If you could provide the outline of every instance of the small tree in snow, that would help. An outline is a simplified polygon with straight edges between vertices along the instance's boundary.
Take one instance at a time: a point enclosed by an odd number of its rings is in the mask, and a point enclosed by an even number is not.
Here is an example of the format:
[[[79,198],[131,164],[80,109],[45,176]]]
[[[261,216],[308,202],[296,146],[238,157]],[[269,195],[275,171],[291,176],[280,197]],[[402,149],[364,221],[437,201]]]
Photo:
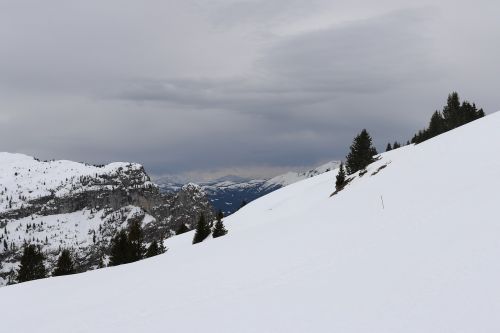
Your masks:
[[[339,171],[336,177],[336,190],[339,191],[343,189],[346,184],[346,176],[343,163],[341,162],[339,169]]]
[[[220,209],[216,216],[217,218],[217,223],[216,221],[212,234],[214,239],[215,238],[220,237],[226,235],[228,231],[226,230],[222,220],[224,216],[221,210]]]
[[[352,174],[356,172],[364,169],[370,164],[374,161],[374,157],[377,153],[376,149],[372,144],[372,139],[366,129],[363,129],[360,134],[356,136],[350,148],[350,151],[346,158],[346,169],[348,174]]]
[[[53,276],[57,276],[68,275],[76,273],[76,272],[71,254],[69,250],[65,249],[63,249],[59,257],[55,268],[52,274]]]
[[[199,243],[206,239],[210,234],[211,232],[210,226],[206,220],[204,214],[201,214],[197,225],[195,234],[193,240],[193,244]]]

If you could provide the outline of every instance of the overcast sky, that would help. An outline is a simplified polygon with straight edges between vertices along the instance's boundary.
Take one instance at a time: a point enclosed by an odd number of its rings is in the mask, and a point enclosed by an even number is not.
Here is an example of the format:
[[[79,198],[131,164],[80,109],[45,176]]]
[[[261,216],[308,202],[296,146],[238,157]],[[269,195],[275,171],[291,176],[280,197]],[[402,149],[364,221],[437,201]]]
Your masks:
[[[424,126],[434,110],[442,107],[449,92],[456,90],[464,98],[475,102],[489,113],[500,109],[500,19],[500,1],[442,1],[370,0],[93,0],[79,1],[57,0],[0,0],[0,151],[20,152],[46,159],[66,159],[96,163],[131,161],[142,163],[151,174],[187,175],[194,180],[229,174],[263,177],[344,157],[352,139],[363,127],[368,129],[381,151],[389,140],[407,141],[415,131]]]

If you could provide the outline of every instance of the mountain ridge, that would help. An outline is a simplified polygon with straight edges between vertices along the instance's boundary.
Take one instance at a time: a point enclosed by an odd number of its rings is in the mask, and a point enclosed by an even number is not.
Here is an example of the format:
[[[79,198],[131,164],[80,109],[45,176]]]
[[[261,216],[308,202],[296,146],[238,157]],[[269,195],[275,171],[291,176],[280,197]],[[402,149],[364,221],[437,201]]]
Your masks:
[[[238,210],[243,202],[248,203],[271,192],[294,183],[301,180],[318,175],[327,171],[335,169],[340,165],[340,161],[331,161],[320,166],[306,171],[296,172],[290,172],[273,177],[269,179],[248,179],[243,177],[228,175],[212,181],[198,183],[205,193],[206,192],[212,204],[216,210],[220,210],[227,216]],[[171,182],[172,178],[159,178],[155,180],[158,184],[161,190],[166,193],[178,191],[182,184]]]

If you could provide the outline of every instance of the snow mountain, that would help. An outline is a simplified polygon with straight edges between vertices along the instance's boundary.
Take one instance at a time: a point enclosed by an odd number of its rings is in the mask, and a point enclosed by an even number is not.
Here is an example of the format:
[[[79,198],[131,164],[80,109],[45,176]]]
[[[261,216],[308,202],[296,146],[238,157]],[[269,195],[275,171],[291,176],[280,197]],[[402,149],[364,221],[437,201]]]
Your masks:
[[[250,202],[276,190],[294,183],[320,174],[338,168],[340,161],[331,161],[316,168],[302,172],[290,172],[266,180],[256,179],[244,179],[246,178],[231,175],[220,178],[214,181],[202,183],[200,185],[217,211],[222,210],[225,216],[232,214],[241,207],[242,202]],[[155,182],[159,185],[162,192],[169,193],[174,193],[182,188],[182,184],[175,181],[179,180],[169,177],[155,179]]]
[[[174,194],[161,194],[157,186],[153,184],[141,165],[132,163],[114,163],[102,166],[96,166],[69,161],[40,161],[32,157],[20,154],[0,153],[0,286],[8,282],[17,268],[24,244],[31,243],[41,246],[48,259],[50,271],[61,249],[73,249],[78,258],[81,271],[96,268],[100,259],[106,257],[111,237],[120,229],[127,227],[130,222],[136,220],[142,222],[148,241],[170,236],[182,223],[193,229],[201,212],[212,217],[212,208],[204,193],[199,186],[192,184],[185,185]]]
[[[1,322],[2,331],[29,332],[140,332],[153,331],[192,332],[384,332],[389,333],[412,332],[500,332],[500,221],[498,215],[498,191],[500,184],[500,113],[495,113],[416,145],[410,145],[381,154],[364,172],[351,175],[349,185],[333,196],[336,170],[303,180],[275,191],[250,203],[224,220],[229,234],[192,246],[192,231],[166,240],[169,251],[162,255],[135,263],[74,275],[34,281],[0,289],[0,312],[5,320]]]

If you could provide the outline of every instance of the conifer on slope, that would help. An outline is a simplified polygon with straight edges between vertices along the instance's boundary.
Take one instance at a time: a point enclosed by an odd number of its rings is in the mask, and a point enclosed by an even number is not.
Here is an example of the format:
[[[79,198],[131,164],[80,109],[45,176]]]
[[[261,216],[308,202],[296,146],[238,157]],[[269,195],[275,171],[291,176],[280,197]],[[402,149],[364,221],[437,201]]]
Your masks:
[[[339,171],[336,177],[336,190],[339,191],[343,189],[346,183],[346,176],[343,163],[342,161],[339,168]]]
[[[67,249],[63,249],[59,257],[55,268],[52,274],[52,276],[57,276],[68,275],[76,273],[76,271],[70,251]]]
[[[23,252],[20,263],[20,267],[17,273],[17,282],[24,282],[44,278],[46,277],[46,269],[43,262],[45,257],[35,245],[30,244],[25,246]]]
[[[217,217],[217,221],[216,221],[212,234],[214,239],[215,238],[220,237],[226,235],[228,231],[226,230],[222,220],[224,216],[222,211],[220,209],[216,217]]]
[[[129,226],[128,233],[128,241],[130,248],[130,258],[131,262],[140,260],[144,258],[145,250],[143,242],[144,242],[144,236],[140,221],[134,219]]]
[[[153,240],[149,246],[144,257],[149,258],[157,255],[161,253],[160,252],[158,244],[159,243],[155,240]]]
[[[129,242],[127,234],[125,230],[121,230],[112,240],[111,245],[109,266],[115,266],[132,262],[131,257],[131,251]]]
[[[210,226],[208,222],[206,220],[204,214],[201,214],[197,225],[195,234],[193,240],[193,244],[199,243],[206,239],[210,234],[211,232]]]
[[[366,168],[370,164],[374,161],[374,157],[378,152],[372,144],[372,139],[366,129],[363,129],[360,134],[355,137],[351,146],[350,151],[346,158],[346,170],[349,175]]]

